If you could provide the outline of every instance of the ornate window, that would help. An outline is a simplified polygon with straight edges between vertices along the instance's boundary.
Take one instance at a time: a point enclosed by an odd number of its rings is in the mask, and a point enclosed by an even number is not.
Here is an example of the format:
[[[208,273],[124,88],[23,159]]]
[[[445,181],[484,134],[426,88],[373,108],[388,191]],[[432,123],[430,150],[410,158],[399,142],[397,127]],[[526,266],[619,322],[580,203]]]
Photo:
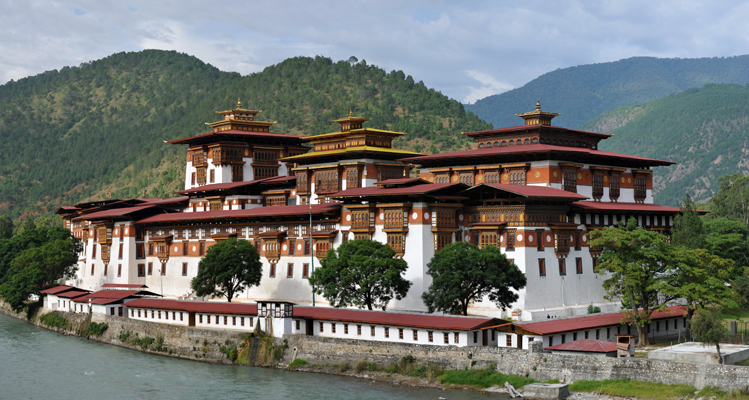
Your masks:
[[[515,250],[515,236],[516,232],[513,228],[513,230],[507,230],[506,239],[506,250],[509,251]]]
[[[404,176],[404,172],[402,168],[389,168],[379,167],[378,170],[378,181],[383,181],[383,180],[403,178]]]
[[[498,172],[497,171],[494,171],[490,172],[486,172],[484,176],[484,183],[493,183],[497,184],[500,183],[500,176]]]
[[[442,174],[437,174],[435,177],[435,183],[450,183],[450,177],[448,173],[444,173]]]
[[[384,212],[384,229],[402,229],[404,226],[404,220],[403,211],[399,209],[400,210],[392,210]]]
[[[402,233],[387,233],[387,244],[395,251],[397,255],[402,257],[405,252],[405,235]]]
[[[278,259],[280,256],[279,247],[279,243],[276,241],[267,241],[265,244],[265,255],[267,259]]]
[[[366,229],[370,228],[370,214],[369,210],[357,210],[352,212],[352,229]]]
[[[526,183],[526,174],[525,170],[513,170],[509,172],[509,184],[514,185],[525,185]]]
[[[319,260],[320,258],[324,258],[327,256],[328,252],[331,248],[331,244],[329,240],[318,240],[320,241],[316,241],[315,254],[315,258],[316,256]]]
[[[577,174],[575,170],[571,169],[566,169],[563,173],[563,190],[576,193],[577,192],[576,185],[576,176]]]
[[[460,174],[460,182],[469,186],[473,186],[474,184],[474,176],[472,172],[465,173],[465,172]]]
[[[340,183],[339,174],[337,170],[330,170],[326,171],[320,171],[315,173],[315,191],[318,193],[334,193],[340,191]]]
[[[278,166],[274,167],[266,166],[267,167],[253,166],[254,174],[254,180],[268,178],[278,176]]]
[[[538,260],[539,268],[539,276],[546,276],[546,270],[545,259],[540,259]]]
[[[483,249],[488,246],[493,246],[498,247],[498,236],[496,232],[490,232],[481,232],[479,235],[479,247]]]
[[[646,185],[646,179],[644,175],[634,175],[634,195],[635,201],[639,203],[643,203],[646,197],[647,188]]]
[[[369,233],[354,233],[354,240],[365,239],[371,239],[371,237]]]
[[[231,166],[232,178],[232,182],[242,182],[244,178],[243,177],[243,167],[245,167],[241,164],[232,164]]]
[[[593,175],[592,195],[595,200],[599,200],[603,196],[604,188],[604,177],[601,171],[595,171]]]
[[[435,251],[438,251],[451,244],[452,242],[452,233],[438,233],[436,234],[435,235]]]
[[[609,192],[609,196],[612,201],[616,201],[620,195],[620,174],[617,172],[610,175]]]
[[[309,192],[309,184],[308,175],[307,171],[296,172],[296,182],[297,190],[298,192],[307,193]]]
[[[347,189],[352,188],[359,188],[361,185],[358,168],[348,168],[346,171],[346,185]]]
[[[560,276],[565,276],[566,274],[566,263],[564,258],[559,258],[558,260],[559,268],[559,272]]]

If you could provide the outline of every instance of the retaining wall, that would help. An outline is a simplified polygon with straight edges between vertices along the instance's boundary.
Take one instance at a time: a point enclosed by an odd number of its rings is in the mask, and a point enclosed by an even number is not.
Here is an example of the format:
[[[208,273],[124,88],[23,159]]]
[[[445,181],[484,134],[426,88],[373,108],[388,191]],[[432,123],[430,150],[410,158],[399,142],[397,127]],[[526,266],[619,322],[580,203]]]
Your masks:
[[[730,392],[749,386],[749,367],[678,362],[635,358],[613,358],[561,355],[502,347],[472,347],[466,348],[390,343],[291,335],[286,335],[289,346],[283,361],[287,363],[298,357],[314,364],[334,364],[342,362],[354,363],[363,359],[385,365],[395,362],[405,355],[412,355],[418,363],[430,362],[439,364],[445,369],[482,368],[496,362],[498,372],[526,376],[543,381],[553,379],[565,382],[580,380],[598,380],[624,378],[670,384],[688,384],[700,389],[706,386],[714,386]]]
[[[636,358],[615,358],[562,355],[541,352],[539,344],[529,350],[501,347],[465,347],[437,346],[330,338],[301,335],[284,335],[289,345],[280,361],[286,365],[298,357],[314,364],[337,364],[343,362],[355,363],[363,359],[385,366],[398,361],[404,356],[410,355],[418,363],[433,362],[446,369],[484,368],[496,362],[498,372],[526,376],[539,380],[557,379],[563,383],[578,380],[598,380],[624,378],[670,384],[688,384],[700,389],[706,386],[714,386],[730,392],[749,387],[749,367],[681,362]],[[238,343],[242,338],[242,333],[216,329],[204,329],[133,320],[123,317],[96,314],[92,316],[92,322],[106,322],[110,326],[102,336],[93,340],[143,351],[140,347],[118,340],[121,331],[138,332],[139,337],[163,335],[165,347],[172,350],[172,354],[149,349],[144,351],[156,354],[215,363],[232,363],[218,349],[228,339]],[[62,333],[75,334],[75,327],[83,325],[88,314],[61,313],[73,323],[73,329]],[[255,351],[249,359],[249,365],[266,364],[267,359],[256,357],[257,349],[262,347],[255,338],[252,347]],[[13,313],[0,300],[0,312],[26,320],[26,315]],[[32,318],[32,323],[43,326],[36,318]],[[51,310],[41,309],[37,315],[41,315]],[[275,346],[283,342],[279,339],[274,339]],[[204,346],[206,340],[210,345]]]

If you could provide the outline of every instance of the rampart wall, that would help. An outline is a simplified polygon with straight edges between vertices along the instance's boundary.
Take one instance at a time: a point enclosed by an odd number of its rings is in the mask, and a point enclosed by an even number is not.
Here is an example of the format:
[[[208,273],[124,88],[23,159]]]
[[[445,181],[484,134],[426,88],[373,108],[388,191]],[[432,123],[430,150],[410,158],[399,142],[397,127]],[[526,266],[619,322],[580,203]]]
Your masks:
[[[500,347],[452,347],[329,338],[301,335],[284,335],[288,345],[279,361],[286,365],[297,357],[311,363],[332,365],[344,362],[355,363],[363,359],[385,366],[411,355],[417,363],[436,363],[447,369],[484,368],[495,362],[499,372],[526,376],[539,380],[557,379],[563,382],[625,378],[644,381],[692,385],[699,389],[710,385],[730,392],[749,387],[749,367],[679,362],[637,358],[609,358],[551,354],[541,352],[539,342],[530,350]],[[223,330],[168,325],[147,321],[137,321],[122,317],[94,314],[91,322],[107,322],[108,328],[100,338],[89,339],[156,354],[214,363],[232,363],[219,349],[227,339],[239,344],[245,334]],[[163,336],[164,346],[173,351],[158,351],[152,348],[145,349],[132,343],[123,343],[120,339],[121,332],[138,333],[139,338]],[[252,340],[253,353],[246,360],[248,365],[268,365],[269,358],[257,355],[265,349],[257,337]],[[70,329],[61,333],[75,335],[77,330],[87,322],[88,314],[62,313],[72,324]],[[27,315],[13,313],[4,303],[0,302],[0,312],[25,320]],[[46,327],[35,317],[29,322],[58,331],[59,329]],[[274,346],[282,346],[283,340],[273,339]],[[42,315],[50,310],[41,309],[37,315]]]

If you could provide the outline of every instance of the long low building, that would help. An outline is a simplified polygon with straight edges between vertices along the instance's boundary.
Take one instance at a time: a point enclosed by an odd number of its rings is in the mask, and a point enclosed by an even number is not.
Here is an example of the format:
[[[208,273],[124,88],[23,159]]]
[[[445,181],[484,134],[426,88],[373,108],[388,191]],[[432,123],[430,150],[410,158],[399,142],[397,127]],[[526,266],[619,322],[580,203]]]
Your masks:
[[[549,319],[538,322],[524,322],[516,321],[497,328],[499,332],[499,346],[528,349],[530,341],[541,340],[545,348],[582,339],[589,339],[615,341],[615,334],[637,334],[637,328],[627,324],[628,319],[624,318],[622,313],[608,313],[606,314],[595,314],[579,317]],[[651,340],[671,338],[683,335],[686,328],[686,307],[679,305],[669,307],[665,310],[653,313],[651,323],[647,326],[648,336]]]

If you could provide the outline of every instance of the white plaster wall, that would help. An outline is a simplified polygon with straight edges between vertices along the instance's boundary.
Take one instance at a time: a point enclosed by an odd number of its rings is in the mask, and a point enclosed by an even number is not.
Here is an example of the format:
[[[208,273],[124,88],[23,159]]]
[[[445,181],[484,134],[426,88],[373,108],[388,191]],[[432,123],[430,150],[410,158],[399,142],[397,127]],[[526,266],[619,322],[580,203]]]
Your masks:
[[[166,324],[184,326],[189,326],[189,313],[185,311],[180,311],[163,309],[133,308],[128,307],[124,310],[128,312],[122,316],[126,315],[131,319],[136,320],[156,322]],[[137,316],[139,311],[141,312],[141,317]],[[182,315],[182,320],[180,320],[180,312]],[[151,312],[153,312],[153,317],[151,316]]]
[[[373,324],[320,320],[314,320],[313,325],[313,334],[316,336],[332,338],[366,340],[381,342],[412,343],[417,344],[441,346],[456,346],[460,347],[480,345],[482,340],[481,331],[477,329],[479,342],[473,343],[473,331],[437,330],[388,325]],[[303,324],[298,332],[295,328],[294,333],[305,333],[305,328]],[[454,335],[457,331],[459,335],[459,343],[454,343]],[[448,333],[449,344],[444,343],[444,333]],[[399,329],[403,329],[403,339],[399,339]],[[389,337],[385,337],[385,327],[389,328]],[[417,336],[418,340],[414,340],[413,335],[414,328],[417,332]],[[372,336],[370,328],[374,326],[376,335]],[[429,343],[429,332],[432,331],[432,337],[433,341]],[[332,324],[336,324],[336,332],[332,333]],[[358,334],[357,326],[361,324],[361,335]],[[348,333],[345,332],[345,325],[348,324]],[[320,324],[323,324],[323,332],[320,331]]]
[[[185,172],[186,170],[184,184],[184,190],[190,189],[192,187],[192,173],[196,171],[193,165],[192,161],[187,161],[186,163]]]
[[[259,321],[258,317],[250,315],[217,314],[215,313],[196,313],[195,320],[195,326],[202,328],[213,328],[243,331],[250,331],[254,329],[255,325]],[[234,322],[233,317],[236,317],[236,325]],[[244,318],[244,327],[242,324],[242,318]],[[225,324],[224,317],[227,317]],[[216,319],[218,316],[218,324]]]
[[[245,163],[243,166],[243,180],[246,181],[250,181],[254,180],[254,172],[252,166],[253,158],[249,157],[243,157],[242,159]]]

